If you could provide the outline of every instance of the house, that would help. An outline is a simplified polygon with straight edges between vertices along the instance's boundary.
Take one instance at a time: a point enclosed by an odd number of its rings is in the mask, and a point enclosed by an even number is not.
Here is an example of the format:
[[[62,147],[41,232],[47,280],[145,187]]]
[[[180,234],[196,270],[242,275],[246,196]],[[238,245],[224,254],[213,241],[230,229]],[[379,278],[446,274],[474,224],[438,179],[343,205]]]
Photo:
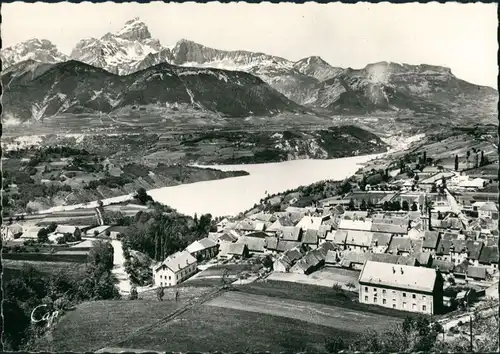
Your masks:
[[[343,219],[350,220],[359,220],[364,221],[368,216],[368,211],[345,211],[345,213],[343,215]]]
[[[329,219],[329,215],[325,216],[319,217],[304,216],[299,222],[296,226],[302,228],[303,231],[311,229],[318,231],[323,222],[327,219]]]
[[[414,256],[399,256],[398,260],[396,264],[398,265],[415,266],[419,266],[419,264],[417,260]]]
[[[318,238],[323,239],[325,239],[328,232],[329,232],[332,230],[332,226],[330,225],[321,225],[318,230],[317,234]]]
[[[223,218],[222,220],[217,223],[216,228],[217,226],[217,231],[219,232],[223,231],[226,227],[226,226],[229,222],[230,221],[226,218]]]
[[[301,242],[291,241],[287,241],[279,239],[278,241],[277,250],[279,252],[285,252],[296,247],[299,247],[303,245]]]
[[[278,249],[278,241],[279,241],[277,237],[269,236],[267,238],[266,236],[265,248],[269,251],[276,252]]]
[[[342,255],[341,259],[340,264],[342,267],[356,270],[361,270],[365,262],[370,259],[371,255],[370,253],[366,252],[345,251]]]
[[[354,251],[365,252],[369,250],[372,245],[373,236],[373,232],[351,230],[347,232],[347,236],[345,240],[345,249]]]
[[[195,273],[197,269],[197,261],[188,251],[181,251],[170,256],[153,269],[155,284],[159,286],[166,286],[168,287],[177,285]]]
[[[455,266],[453,270],[453,274],[455,278],[464,279],[467,277],[467,273],[469,266],[473,266],[471,265],[473,264],[466,260],[461,263]]]
[[[318,252],[319,252],[322,254],[323,258],[326,258],[327,253],[331,251],[339,251],[340,249],[336,244],[329,242],[324,242],[317,248]]]
[[[445,260],[433,259],[432,262],[431,267],[439,271],[444,274],[448,274],[453,272],[455,265],[454,263]]]
[[[246,244],[248,248],[249,251],[253,253],[261,253],[265,252],[266,243],[266,239],[264,238],[257,237],[241,236],[237,242],[238,243]]]
[[[22,233],[22,234],[20,238],[23,239],[38,239],[38,232],[42,229],[44,228],[40,227],[31,227]]]
[[[372,221],[370,220],[355,220],[345,219],[345,216],[344,219],[341,219],[338,226],[338,229],[345,230],[351,230],[368,231],[372,231]]]
[[[317,250],[310,250],[306,254],[289,270],[294,273],[305,274],[309,274],[317,269],[324,264],[324,258],[321,253]]]
[[[112,226],[110,225],[102,225],[90,229],[85,232],[85,236],[88,237],[96,237],[100,235],[104,235],[106,230],[110,228]]]
[[[399,265],[370,261],[366,261],[359,277],[359,302],[407,311],[429,314],[434,314],[439,313],[442,307],[443,299],[443,279],[440,273],[435,270],[430,268]]]
[[[428,252],[418,252],[414,254],[413,255],[417,261],[419,266],[428,267],[430,267],[432,264],[433,259],[432,255]]]
[[[345,242],[348,234],[348,230],[336,230],[336,231],[328,233],[326,239],[326,241],[334,242],[336,244],[340,246],[344,249],[345,249]]]
[[[208,259],[212,258],[216,256],[218,252],[219,245],[215,242],[211,240],[207,237],[196,241],[190,244],[186,249],[191,255],[199,261]]]
[[[418,240],[412,239],[408,237],[393,237],[389,245],[387,252],[398,255],[409,255],[413,253],[422,251],[422,240]]]
[[[273,270],[276,272],[288,272],[295,263],[302,258],[305,253],[304,249],[300,247],[296,247],[289,250],[284,253],[276,259],[273,266]]]
[[[266,223],[272,223],[276,221],[277,220],[276,216],[270,213],[260,212],[250,216],[251,219],[260,221]]]
[[[374,232],[387,233],[395,235],[406,235],[408,232],[408,224],[402,225],[393,224],[381,223],[377,224],[373,223],[371,227],[370,231]]]
[[[372,238],[372,252],[377,253],[385,253],[387,250],[393,237],[392,234],[374,232]]]
[[[227,251],[227,255],[235,258],[239,258],[241,259],[250,257],[249,256],[249,250],[247,245],[243,243],[230,243],[232,244],[228,244]]]
[[[19,238],[23,233],[23,229],[21,225],[17,224],[10,224],[12,225],[3,226],[3,224],[1,229],[2,235],[2,239],[3,241],[15,239]]]
[[[66,234],[70,234],[75,237],[78,238],[82,237],[81,236],[81,230],[80,228],[76,226],[64,225],[58,225],[54,233],[63,235]]]
[[[397,264],[400,257],[403,257],[398,255],[383,253],[371,253],[369,259],[372,261],[386,263],[393,264]]]
[[[423,239],[422,237],[423,242],[422,247],[423,251],[432,252],[433,254],[436,250],[438,246],[440,239],[440,233],[436,231],[425,231],[423,234]]]
[[[318,231],[314,229],[307,229],[305,233],[302,238],[302,243],[306,244],[310,247],[312,248],[316,248],[318,244]]]
[[[268,232],[273,232],[277,233],[282,231],[284,227],[292,227],[296,225],[290,217],[280,217],[272,224],[265,230]]]
[[[285,241],[291,241],[300,242],[302,234],[302,229],[299,227],[287,226],[282,228],[282,239]]]
[[[437,260],[442,260],[451,261],[451,252],[452,240],[445,239],[441,239],[436,250],[435,255]]]
[[[472,266],[468,266],[466,279],[469,280],[483,281],[487,279],[487,272],[485,267],[470,265]]]
[[[498,220],[499,218],[498,208],[496,204],[493,202],[485,202],[485,203],[481,205],[478,209],[478,214],[480,218],[489,218],[494,220]]]
[[[498,246],[494,245],[496,246],[484,246],[481,251],[481,253],[479,259],[479,264],[494,270],[498,269],[499,259],[499,257]]]
[[[339,252],[337,251],[328,251],[328,252],[325,258],[325,264],[326,266],[330,266],[338,264],[341,260],[341,257]]]
[[[115,225],[109,227],[103,232],[98,235],[99,236],[103,236],[103,235],[111,238],[112,239],[119,239],[125,235],[125,234],[129,228],[125,226],[119,226]]]

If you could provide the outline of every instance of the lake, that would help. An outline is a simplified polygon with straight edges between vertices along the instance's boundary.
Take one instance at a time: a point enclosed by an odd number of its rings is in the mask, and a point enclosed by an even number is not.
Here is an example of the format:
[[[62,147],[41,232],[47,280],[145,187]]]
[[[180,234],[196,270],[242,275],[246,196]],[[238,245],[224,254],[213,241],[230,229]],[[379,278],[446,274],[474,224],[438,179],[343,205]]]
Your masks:
[[[254,204],[259,202],[266,194],[273,194],[296,188],[303,185],[308,185],[323,180],[342,180],[352,175],[359,169],[361,164],[385,154],[377,154],[326,160],[297,160],[275,163],[240,165],[220,165],[198,166],[202,167],[219,169],[224,171],[239,170],[247,171],[250,175],[217,180],[200,182],[156,189],[147,192],[157,201],[170,206],[185,214],[189,215],[209,213],[215,216],[235,215],[251,208]]]

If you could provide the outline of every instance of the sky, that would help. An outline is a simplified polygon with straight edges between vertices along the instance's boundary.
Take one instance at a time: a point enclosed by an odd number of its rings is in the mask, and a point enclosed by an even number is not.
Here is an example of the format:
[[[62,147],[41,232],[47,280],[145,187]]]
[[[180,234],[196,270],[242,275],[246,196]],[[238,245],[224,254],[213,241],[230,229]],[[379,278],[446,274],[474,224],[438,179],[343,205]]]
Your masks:
[[[250,4],[241,2],[228,4],[215,2],[206,4],[188,3],[167,3],[159,2],[146,4],[128,3],[117,4],[109,2],[96,4],[87,2],[78,4],[66,3],[16,3],[2,4],[2,19],[1,30],[3,46],[7,47],[32,38],[47,39],[54,43],[62,53],[69,54],[79,40],[89,37],[100,37],[109,32],[117,32],[128,20],[138,17],[147,24],[153,38],[158,38],[163,45],[172,45],[182,38],[191,40],[210,47],[226,50],[245,50],[265,53],[295,60],[314,55],[320,56],[333,66],[358,69],[375,62],[387,61],[411,64],[427,64],[449,67],[457,77],[479,85],[486,85],[497,88],[498,67],[497,62],[497,13],[496,4],[470,4],[448,3],[413,4],[367,3],[346,4],[338,3],[324,4],[308,3],[304,4],[270,3]]]

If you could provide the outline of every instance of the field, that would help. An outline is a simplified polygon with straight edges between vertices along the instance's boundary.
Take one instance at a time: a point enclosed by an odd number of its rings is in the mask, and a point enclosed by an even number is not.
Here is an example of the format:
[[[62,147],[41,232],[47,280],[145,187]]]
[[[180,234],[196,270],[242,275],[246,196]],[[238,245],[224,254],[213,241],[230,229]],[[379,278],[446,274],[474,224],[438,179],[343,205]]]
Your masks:
[[[333,268],[328,268],[328,267],[307,275],[292,273],[273,273],[266,279],[273,281],[282,281],[299,283],[315,285],[327,287],[331,287],[335,284],[339,284],[347,289],[346,284],[351,283],[356,286],[352,289],[354,290],[358,289],[358,283],[359,271],[350,270]]]
[[[204,352],[271,352],[290,351],[297,352],[301,351],[320,352],[324,350],[324,344],[326,339],[336,335],[348,337],[348,332],[293,319],[207,305],[202,305],[194,311],[187,312],[170,322],[147,331],[130,337],[117,345],[123,348],[135,348],[164,351],[167,347],[169,352],[187,352],[191,351]]]
[[[143,326],[151,324],[158,320],[167,316],[181,305],[181,302],[163,301],[164,302],[138,300],[134,301],[126,300],[115,300],[113,301],[103,301],[87,302],[80,305],[74,310],[67,313],[60,319],[51,334],[46,336],[39,341],[34,349],[38,351],[51,351],[56,352],[60,351],[83,352],[100,349],[109,343],[131,334],[135,330]]]
[[[366,331],[368,329],[373,329],[377,330],[386,329],[391,325],[400,321],[398,318],[332,306],[328,306],[317,303],[288,299],[285,301],[276,297],[271,297],[263,295],[247,294],[240,292],[227,292],[205,304],[206,305],[226,308],[270,315],[289,318],[329,327],[354,333]]]
[[[61,270],[67,271],[67,272],[76,277],[81,277],[85,274],[84,272],[85,264],[78,264],[67,262],[52,262],[30,261],[12,260],[3,258],[2,263],[3,270],[2,279],[4,282],[13,279],[17,278],[20,274],[21,270],[23,266],[28,265],[33,267],[39,271],[46,275],[54,274]]]
[[[231,264],[215,265],[204,270],[198,273],[197,274],[181,284],[180,283],[180,287],[207,287],[222,286],[222,277],[227,270],[228,283],[229,282],[235,281],[240,273],[245,272],[251,272],[255,266],[247,263],[243,263],[241,264]]]
[[[363,304],[358,302],[358,294],[351,292],[339,291],[332,288],[291,282],[275,281],[267,281],[261,281],[239,286],[237,290],[244,293],[256,295],[262,295],[279,298],[285,300],[296,300],[336,307],[374,314],[399,318],[404,318],[411,313],[396,310]]]

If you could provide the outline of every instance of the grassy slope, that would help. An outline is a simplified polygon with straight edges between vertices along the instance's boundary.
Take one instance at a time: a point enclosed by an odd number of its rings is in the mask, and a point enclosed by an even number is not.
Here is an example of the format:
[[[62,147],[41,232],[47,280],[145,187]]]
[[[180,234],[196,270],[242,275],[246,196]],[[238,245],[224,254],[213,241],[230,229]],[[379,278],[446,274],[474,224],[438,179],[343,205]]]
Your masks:
[[[144,333],[132,336],[119,344],[120,347],[135,348],[143,348],[153,350],[183,351],[200,351],[207,352],[216,350],[226,352],[245,351],[268,351],[272,352],[287,351],[323,351],[325,339],[334,335],[348,336],[348,333],[319,325],[315,325],[292,319],[210,306],[202,306],[194,311],[189,311],[173,321]]]
[[[104,347],[109,343],[129,334],[135,330],[167,316],[181,304],[170,301],[165,302],[138,300],[134,301],[124,300],[104,301],[87,302],[80,305],[74,310],[67,313],[60,319],[51,334],[42,338],[34,349],[38,351],[63,351],[82,352],[99,347]]]

